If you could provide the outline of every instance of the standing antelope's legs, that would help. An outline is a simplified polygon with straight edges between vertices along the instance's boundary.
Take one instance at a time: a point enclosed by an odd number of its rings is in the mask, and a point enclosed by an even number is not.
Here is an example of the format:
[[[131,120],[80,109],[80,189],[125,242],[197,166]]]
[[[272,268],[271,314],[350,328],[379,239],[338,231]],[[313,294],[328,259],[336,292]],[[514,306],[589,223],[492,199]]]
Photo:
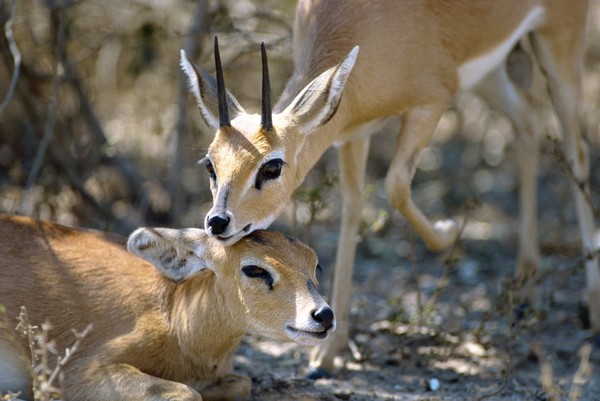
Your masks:
[[[346,143],[339,148],[340,187],[343,205],[342,209],[341,222],[331,294],[331,307],[335,311],[337,324],[336,329],[324,343],[312,351],[310,363],[312,372],[308,375],[312,378],[317,378],[328,372],[333,370],[333,358],[347,342],[349,329],[349,318],[352,289],[352,277],[356,248],[356,237],[360,220],[362,206],[366,164],[369,147],[369,138],[359,140]]]
[[[516,271],[516,277],[520,283],[525,283],[536,274],[539,263],[538,234],[537,236],[536,180],[539,157],[539,131],[535,113],[525,92],[530,89],[530,82],[516,82],[518,86],[508,77],[506,66],[502,64],[488,75],[485,79],[478,84],[477,92],[484,97],[491,106],[507,115],[511,120],[516,131],[516,149],[518,160],[520,177],[519,200],[520,209],[519,230],[519,246],[518,267]],[[526,57],[519,66],[512,64],[512,68],[530,69],[531,65]],[[533,301],[534,294],[532,293],[529,298]]]
[[[388,200],[390,204],[401,212],[430,250],[441,250],[447,247],[455,240],[458,233],[458,225],[452,220],[437,221],[434,225],[428,219],[418,208],[411,198],[411,182],[423,151],[429,142],[434,132],[438,122],[447,107],[446,103],[418,107],[410,110],[404,116],[396,147],[396,153],[389,168],[385,181]]]
[[[593,254],[598,248],[594,241],[595,228],[594,221],[594,216],[590,202],[591,194],[588,180],[590,168],[588,150],[580,129],[578,112],[581,99],[581,86],[582,82],[584,39],[578,29],[573,32],[563,32],[553,35],[549,33],[545,35],[537,34],[533,36],[534,49],[542,68],[546,74],[551,99],[561,124],[564,141],[565,156],[567,165],[571,172],[571,183],[575,199],[575,207],[581,233],[584,254],[591,256],[585,263],[587,294],[591,328],[593,332],[600,333],[600,274],[598,256]]]

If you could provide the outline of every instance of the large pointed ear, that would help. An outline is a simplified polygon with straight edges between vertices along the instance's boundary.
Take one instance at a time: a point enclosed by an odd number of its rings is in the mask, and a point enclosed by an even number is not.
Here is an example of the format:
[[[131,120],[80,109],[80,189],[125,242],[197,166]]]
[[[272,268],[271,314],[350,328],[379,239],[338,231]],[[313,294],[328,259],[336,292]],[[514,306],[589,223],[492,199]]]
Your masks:
[[[287,107],[283,110],[282,114],[288,113],[288,117],[297,122],[301,131],[306,134],[310,133],[316,128],[328,122],[334,115],[339,105],[346,82],[354,66],[359,51],[359,47],[355,46],[341,63],[325,71],[306,86]]]
[[[167,277],[176,282],[182,281],[194,274],[209,267],[205,259],[207,246],[206,241],[208,236],[204,230],[193,228],[184,229],[152,228],[139,228],[130,235],[127,243],[128,251],[150,262]]]
[[[218,104],[218,100],[217,85],[216,81],[208,72],[192,63],[188,59],[184,50],[180,50],[180,64],[183,71],[187,77],[189,88],[195,98],[203,118],[207,125],[216,130],[221,126],[220,122]],[[230,119],[234,119],[238,115],[247,113],[246,112],[232,94],[226,89],[226,98]]]

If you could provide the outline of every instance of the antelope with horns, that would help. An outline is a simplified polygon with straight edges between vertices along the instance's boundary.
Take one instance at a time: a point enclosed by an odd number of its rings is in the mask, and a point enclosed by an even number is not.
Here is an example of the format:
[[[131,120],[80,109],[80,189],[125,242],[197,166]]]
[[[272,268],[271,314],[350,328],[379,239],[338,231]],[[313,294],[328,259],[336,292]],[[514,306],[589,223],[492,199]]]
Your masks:
[[[181,62],[205,122],[217,131],[204,162],[210,176],[213,204],[204,221],[208,234],[230,244],[251,230],[265,228],[276,218],[317,160],[332,145],[338,146],[341,190],[343,200],[340,233],[331,300],[338,317],[338,331],[311,354],[311,367],[331,370],[337,349],[346,343],[353,268],[370,136],[376,131],[377,123],[387,116],[402,115],[402,123],[384,185],[390,204],[401,212],[430,250],[443,250],[456,240],[459,226],[453,220],[430,221],[411,199],[411,181],[421,157],[441,117],[459,90],[476,89],[490,104],[510,117],[516,131],[518,160],[520,171],[520,203],[521,213],[517,277],[525,281],[535,274],[539,261],[536,221],[536,176],[540,133],[531,101],[529,75],[533,70],[528,58],[508,56],[522,38],[529,37],[537,61],[544,73],[551,98],[562,129],[566,159],[574,176],[573,191],[584,251],[589,256],[585,263],[590,318],[593,331],[600,332],[600,275],[594,242],[594,218],[589,200],[589,164],[587,148],[578,124],[588,3],[584,1],[516,0],[489,1],[438,0],[434,1],[298,0],[293,43],[294,73],[271,113],[268,73],[263,45],[263,87],[261,116],[248,114],[225,88],[216,46],[217,83],[206,72],[192,65],[182,52]]]
[[[244,400],[249,397],[251,385],[250,378],[233,374],[232,355],[246,331],[281,340],[292,340],[304,345],[314,345],[323,341],[335,327],[333,312],[318,292],[315,274],[317,259],[315,253],[302,243],[276,232],[255,231],[232,246],[226,246],[200,229],[140,228],[129,237],[127,248],[133,253],[151,262],[154,266],[127,252],[125,238],[105,233],[80,230],[26,218],[0,215],[0,249],[4,250],[0,263],[0,303],[7,309],[3,321],[16,321],[21,306],[25,306],[31,323],[51,322],[57,350],[63,350],[73,342],[72,330],[82,330],[90,323],[94,326],[64,368],[66,399],[91,401],[146,400]],[[31,360],[26,341],[5,325],[0,325],[0,393],[21,391],[21,398],[32,399]]]

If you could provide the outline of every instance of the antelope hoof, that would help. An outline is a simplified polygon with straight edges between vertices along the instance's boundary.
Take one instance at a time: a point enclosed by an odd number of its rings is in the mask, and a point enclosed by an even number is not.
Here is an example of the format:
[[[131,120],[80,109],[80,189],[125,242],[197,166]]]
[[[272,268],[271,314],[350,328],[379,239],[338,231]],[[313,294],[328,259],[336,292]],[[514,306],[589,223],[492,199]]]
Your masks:
[[[584,302],[580,301],[577,306],[577,313],[579,320],[581,324],[584,329],[590,329],[591,327],[591,323],[589,314],[589,310],[588,306]]]
[[[306,377],[307,379],[315,381],[321,379],[327,379],[332,377],[332,374],[327,371],[327,370],[320,368],[310,368],[308,372]]]
[[[427,244],[430,249],[434,251],[440,251],[449,247],[457,238],[459,231],[459,226],[457,222],[451,219],[446,220],[441,220],[434,223],[433,228],[437,238],[435,238],[432,242]]]

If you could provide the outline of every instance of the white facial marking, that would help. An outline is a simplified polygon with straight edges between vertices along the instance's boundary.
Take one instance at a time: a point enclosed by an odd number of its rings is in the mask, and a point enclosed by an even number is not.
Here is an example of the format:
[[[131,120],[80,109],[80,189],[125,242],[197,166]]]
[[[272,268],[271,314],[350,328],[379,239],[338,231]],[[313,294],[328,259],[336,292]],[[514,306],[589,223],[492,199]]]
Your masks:
[[[280,159],[284,161],[285,164],[285,154],[283,150],[278,150],[273,151],[263,158],[263,159],[258,165],[255,172],[255,178],[262,166],[271,160]]]

